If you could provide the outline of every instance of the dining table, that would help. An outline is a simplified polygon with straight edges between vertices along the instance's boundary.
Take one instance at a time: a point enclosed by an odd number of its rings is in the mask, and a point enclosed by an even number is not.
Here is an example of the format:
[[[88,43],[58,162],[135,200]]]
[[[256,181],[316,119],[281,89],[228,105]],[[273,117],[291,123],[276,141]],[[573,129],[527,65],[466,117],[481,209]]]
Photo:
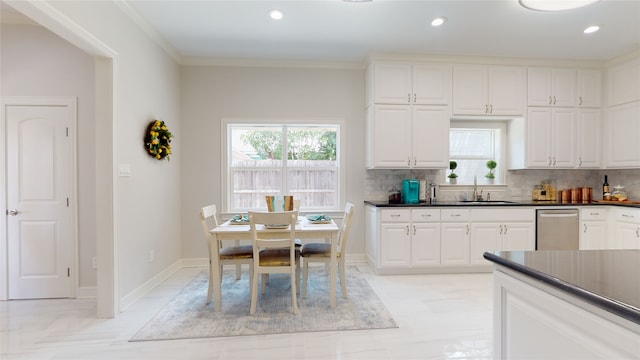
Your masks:
[[[219,311],[221,307],[222,290],[221,285],[221,269],[219,263],[219,242],[231,240],[252,240],[252,235],[248,222],[244,223],[235,222],[231,219],[210,230],[209,242],[210,255],[212,271],[209,280],[213,284],[214,306],[215,310]],[[304,241],[306,239],[314,239],[330,241],[331,247],[331,260],[329,266],[329,276],[330,304],[331,308],[335,308],[336,304],[337,249],[339,228],[333,219],[319,223],[310,220],[303,216],[300,216],[296,224],[295,231],[295,237]],[[277,233],[282,230],[268,229],[259,224],[257,230],[264,236],[268,236],[269,232]]]

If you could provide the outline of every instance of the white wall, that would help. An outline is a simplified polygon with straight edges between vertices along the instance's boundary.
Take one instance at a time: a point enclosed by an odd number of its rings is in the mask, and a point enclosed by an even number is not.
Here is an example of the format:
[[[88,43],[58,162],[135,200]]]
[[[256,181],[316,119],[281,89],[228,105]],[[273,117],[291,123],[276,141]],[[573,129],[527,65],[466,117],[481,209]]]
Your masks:
[[[180,260],[180,176],[182,135],[181,130],[179,84],[179,67],[172,58],[125,15],[115,3],[103,1],[49,1],[50,5],[89,34],[117,53],[115,64],[116,110],[117,146],[117,163],[131,165],[131,177],[118,177],[116,200],[117,252],[119,272],[118,291],[121,299],[160,272]],[[164,120],[176,138],[172,143],[174,154],[169,162],[156,160],[147,155],[143,145],[143,138],[146,127],[152,119]],[[155,251],[155,261],[148,262],[147,257],[149,250]]]
[[[210,203],[221,204],[222,198],[221,179],[222,165],[220,153],[221,139],[221,118],[343,118],[347,125],[343,134],[347,139],[347,148],[343,150],[346,157],[346,200],[357,205],[348,250],[349,254],[364,254],[364,209],[363,205],[364,163],[364,69],[322,69],[198,66],[184,66],[182,70],[181,96],[182,114],[183,151],[182,210],[183,235],[182,252],[184,258],[207,258],[206,245],[198,220],[199,208]]]
[[[77,121],[78,219],[79,287],[96,287],[96,272],[92,267],[92,257],[96,255],[95,228],[95,171],[94,167],[95,149],[94,96],[94,59],[85,53],[49,31],[39,26],[2,24],[0,28],[0,90],[1,96],[77,96],[78,114]]]

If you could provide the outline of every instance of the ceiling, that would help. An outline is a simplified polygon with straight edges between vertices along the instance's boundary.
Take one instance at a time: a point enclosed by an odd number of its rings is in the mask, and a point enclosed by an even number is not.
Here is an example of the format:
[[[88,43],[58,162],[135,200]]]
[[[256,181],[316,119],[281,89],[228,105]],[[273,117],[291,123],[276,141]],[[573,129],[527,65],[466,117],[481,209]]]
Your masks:
[[[290,0],[286,1],[250,0],[223,1],[219,0],[122,0],[119,4],[142,19],[183,58],[198,57],[226,59],[327,61],[362,62],[368,55],[386,53],[454,56],[459,55],[543,59],[605,61],[640,49],[640,0],[602,0],[585,8],[555,12],[542,12],[525,9],[515,0],[376,0],[369,2],[347,2],[340,0]],[[269,18],[268,10],[279,9],[285,14],[282,20],[274,21]],[[436,16],[445,16],[449,20],[442,26],[435,28],[429,24]],[[599,24],[600,31],[587,35],[582,32],[588,25]]]
[[[603,61],[640,49],[640,0],[603,0],[584,8],[553,13],[528,10],[520,6],[517,0],[374,0],[370,2],[345,2],[340,0],[234,1],[172,1],[126,0],[130,6],[152,25],[182,56],[230,58],[345,61],[362,61],[370,53],[400,53],[450,55],[463,55]],[[267,12],[272,9],[279,9],[285,14],[281,21],[271,21]],[[436,16],[444,16],[449,19],[442,27],[434,28],[429,24]],[[600,24],[600,31],[586,36],[582,31],[591,24]]]

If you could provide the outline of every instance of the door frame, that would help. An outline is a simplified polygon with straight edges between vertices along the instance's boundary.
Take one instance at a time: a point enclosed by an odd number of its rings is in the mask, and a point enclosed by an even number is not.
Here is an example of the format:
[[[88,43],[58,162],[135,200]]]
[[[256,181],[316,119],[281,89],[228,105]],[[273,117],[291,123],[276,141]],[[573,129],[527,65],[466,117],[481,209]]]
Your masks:
[[[116,162],[118,158],[117,143],[117,130],[118,120],[117,116],[118,82],[118,53],[90,32],[46,1],[1,0],[16,10],[95,58],[95,112],[94,116],[96,124],[96,189],[100,189],[96,195],[96,243],[98,267],[97,272],[97,318],[114,318],[119,311],[118,270],[117,211],[119,205],[115,194],[118,194],[117,169]]]
[[[69,223],[72,249],[71,250],[70,277],[71,286],[70,293],[70,298],[75,298],[79,287],[78,244],[77,181],[77,97],[47,96],[9,96],[0,98],[1,107],[0,126],[4,135],[0,137],[0,150],[5,156],[0,157],[0,196],[3,200],[2,206],[8,210],[7,197],[8,193],[7,184],[6,160],[7,146],[7,106],[65,106],[70,108],[71,119],[68,135],[70,143],[69,148],[69,177],[70,185],[69,198],[70,216]],[[0,221],[0,269],[3,269],[5,276],[0,277],[0,300],[7,300],[9,295],[9,287],[8,236],[8,218],[5,214],[4,221]]]

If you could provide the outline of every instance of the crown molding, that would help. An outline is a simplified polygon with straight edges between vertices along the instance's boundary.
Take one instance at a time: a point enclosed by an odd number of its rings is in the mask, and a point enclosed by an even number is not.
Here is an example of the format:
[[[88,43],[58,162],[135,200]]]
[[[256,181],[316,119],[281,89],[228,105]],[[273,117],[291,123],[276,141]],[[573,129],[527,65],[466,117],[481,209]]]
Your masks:
[[[260,67],[283,68],[313,68],[336,69],[350,69],[363,70],[365,66],[364,62],[356,61],[351,62],[345,61],[327,61],[305,60],[277,59],[231,58],[208,57],[183,57],[180,65],[189,66],[218,66],[241,67]]]
[[[161,34],[132,7],[127,0],[118,0],[114,2],[134,23],[155,42],[180,65],[182,62],[182,56]]]

